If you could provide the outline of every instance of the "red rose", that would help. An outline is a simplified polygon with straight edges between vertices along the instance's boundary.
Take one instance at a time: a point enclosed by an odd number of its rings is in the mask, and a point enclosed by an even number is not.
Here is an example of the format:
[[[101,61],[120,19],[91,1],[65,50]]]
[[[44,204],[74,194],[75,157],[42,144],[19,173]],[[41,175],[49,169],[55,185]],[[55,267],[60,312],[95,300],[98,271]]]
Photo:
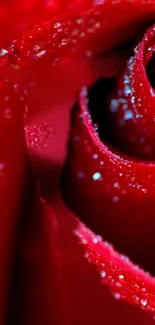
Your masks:
[[[8,314],[10,324],[67,325],[103,323],[108,324],[154,324],[155,313],[154,246],[154,200],[155,196],[154,145],[154,72],[155,26],[155,1],[134,0],[76,1],[57,2],[33,1],[24,1],[1,4],[2,21],[1,26],[1,72],[0,95],[1,106],[0,133],[1,148],[0,155],[0,179],[1,233],[0,258],[1,262],[0,285],[0,323],[4,324]]]

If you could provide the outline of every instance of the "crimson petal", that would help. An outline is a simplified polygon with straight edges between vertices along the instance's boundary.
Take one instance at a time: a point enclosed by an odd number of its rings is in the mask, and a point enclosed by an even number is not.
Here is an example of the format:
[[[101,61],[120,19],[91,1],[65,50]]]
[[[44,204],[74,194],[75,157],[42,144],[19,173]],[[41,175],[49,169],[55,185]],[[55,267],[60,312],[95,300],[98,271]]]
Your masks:
[[[117,90],[115,90],[111,97],[109,105],[109,117],[111,125],[112,135],[119,147],[131,154],[136,158],[141,157],[148,160],[155,160],[155,154],[154,139],[155,135],[154,131],[155,121],[154,109],[155,101],[155,92],[151,85],[145,70],[154,52],[155,26],[152,26],[146,33],[140,43],[135,50],[135,55],[128,61],[126,70],[123,73],[117,84]]]
[[[18,305],[20,311],[19,316],[20,321],[25,325],[29,323],[42,325],[46,320],[46,325],[52,324],[71,324],[88,323],[91,325],[95,322],[103,322],[119,324],[124,324],[124,320],[128,325],[136,321],[146,325],[154,324],[153,316],[155,312],[155,301],[154,292],[155,280],[148,274],[139,269],[137,266],[132,264],[126,256],[118,254],[109,244],[87,228],[80,222],[72,212],[68,210],[61,200],[60,196],[55,193],[54,200],[51,201],[49,206],[45,201],[38,202],[38,211],[36,216],[33,216],[31,226],[31,233],[25,233],[27,237],[22,243],[22,263],[28,272],[24,271],[23,278],[25,285],[20,287],[20,301]],[[105,283],[111,289],[112,294],[106,289]],[[133,305],[123,304],[123,300]],[[141,309],[148,312],[150,313],[142,313]],[[38,217],[38,227],[35,226]],[[82,246],[78,244],[78,239]]]
[[[0,323],[3,324],[4,319],[6,316],[6,302],[9,286],[9,272],[11,265],[11,257],[14,251],[14,244],[16,236],[18,217],[21,212],[22,196],[24,188],[26,185],[26,149],[24,133],[24,122],[25,102],[26,96],[24,92],[18,84],[10,84],[6,81],[1,80],[0,85],[0,160],[0,271]]]
[[[64,173],[63,182],[63,191],[65,199],[69,206],[95,231],[116,245],[117,249],[124,252],[133,258],[135,262],[140,263],[148,269],[154,271],[154,240],[155,226],[154,219],[155,215],[154,208],[155,188],[154,184],[155,176],[155,165],[150,163],[146,164],[139,162],[135,162],[124,156],[111,151],[107,146],[102,143],[92,123],[92,120],[87,106],[88,102],[87,92],[87,88],[83,88],[80,95],[79,106],[74,111],[73,115],[68,156]]]
[[[92,54],[100,54],[113,48],[132,38],[134,36],[136,27],[137,32],[143,30],[146,25],[153,20],[155,16],[154,12],[155,8],[155,4],[152,2],[138,2],[131,0],[130,1],[112,2],[107,0],[104,4],[91,6],[93,7],[89,10],[81,14],[67,15],[55,17],[50,21],[43,22],[36,25],[33,30],[24,33],[23,37],[13,41],[9,51],[10,53],[10,63],[22,67],[29,65],[32,60],[36,60],[49,55],[52,57],[52,61],[56,62],[64,56],[73,56],[82,53],[86,51]],[[116,10],[119,11],[119,18],[115,19]]]
[[[74,55],[74,50],[78,55],[84,52],[96,54],[104,51],[108,51],[115,46],[119,44],[126,39],[127,35],[130,39],[134,34],[134,27],[132,30],[130,23],[136,28],[141,28],[141,22],[147,23],[153,19],[155,15],[154,12],[155,9],[154,2],[140,1],[124,1],[120,2],[105,2],[105,5],[95,5],[94,10],[84,15],[80,15],[73,17],[64,16],[53,20],[51,24],[50,22],[40,24],[32,31],[24,35],[22,39],[13,43],[10,49],[10,62],[16,66],[23,67],[27,66],[34,59],[40,59],[42,57],[46,57],[47,52],[54,60],[61,59],[70,53]],[[66,222],[67,214],[66,209],[57,210],[60,205],[60,201],[55,199],[55,202],[51,201],[51,207],[57,207],[55,214],[56,218],[59,218],[59,225],[62,226],[62,213],[66,218],[64,218],[65,227],[61,229],[60,238],[66,238],[67,228],[71,230],[71,221],[70,217]],[[28,313],[26,315],[29,320],[29,323],[38,324],[41,320],[31,308],[27,298]],[[37,286],[26,288],[28,293],[27,297],[29,297],[32,293],[37,306],[40,306],[40,301],[38,295],[38,291]],[[67,255],[66,246],[63,252],[63,256],[68,273],[70,274],[72,268],[77,270],[72,263],[71,258],[65,260]],[[56,43],[56,47],[54,44],[54,50],[51,51],[52,42],[50,43],[46,42],[45,36],[53,37],[53,34],[55,25],[56,23],[56,31],[55,35]],[[89,319],[89,323],[91,323],[91,317],[88,316],[88,308],[83,322],[83,318],[79,318],[83,323]],[[59,23],[62,23],[62,26],[67,29],[67,42],[65,38],[66,37],[65,30],[59,32]],[[83,250],[77,262],[77,256],[75,253],[75,266],[80,262],[83,257]],[[75,306],[72,306],[75,308],[72,317],[71,324],[76,322],[75,317],[77,313]],[[68,318],[70,312],[71,313],[72,308],[66,308],[66,318],[69,324]],[[151,320],[144,316],[144,324],[151,324]],[[51,298],[51,294],[47,295],[43,293],[48,301],[48,305]],[[120,12],[119,19],[114,19],[117,10]],[[79,27],[79,20],[81,23],[80,28],[76,36],[75,27]],[[45,273],[43,272],[43,278],[40,278],[42,286],[45,280]],[[61,289],[65,282],[65,277],[64,277],[59,288],[57,289]],[[80,33],[84,33],[87,30],[82,42]],[[46,315],[50,319],[50,314],[51,310],[49,309]],[[70,301],[72,300],[73,292],[71,289],[70,294]],[[100,290],[101,286],[97,284],[97,292]],[[26,259],[27,265],[31,265],[31,261],[27,260]],[[55,320],[55,322],[62,323],[64,324],[63,321]],[[101,40],[103,36],[103,48],[101,45]],[[25,318],[21,316],[23,320],[22,324],[24,324]],[[32,248],[28,246],[28,253]],[[137,315],[141,320],[141,313]],[[94,22],[94,13],[97,17]],[[73,32],[73,38],[69,34]],[[60,162],[62,167],[64,160]],[[101,313],[102,308],[99,308],[99,312]],[[49,219],[51,220],[51,216],[49,213]],[[75,248],[78,247],[76,241]],[[72,251],[70,256],[74,256]],[[73,277],[73,283],[75,283],[75,279]],[[51,186],[51,192],[54,190]],[[67,27],[69,22],[70,28]],[[71,231],[70,236],[74,233]],[[57,260],[53,259],[54,263]],[[93,314],[96,315],[96,310]],[[52,233],[52,226],[51,228],[51,235]],[[24,305],[23,309],[27,307]],[[95,315],[93,319],[95,322]],[[93,291],[95,289],[91,287]],[[62,291],[60,290],[60,296]],[[68,279],[68,284],[70,283]]]

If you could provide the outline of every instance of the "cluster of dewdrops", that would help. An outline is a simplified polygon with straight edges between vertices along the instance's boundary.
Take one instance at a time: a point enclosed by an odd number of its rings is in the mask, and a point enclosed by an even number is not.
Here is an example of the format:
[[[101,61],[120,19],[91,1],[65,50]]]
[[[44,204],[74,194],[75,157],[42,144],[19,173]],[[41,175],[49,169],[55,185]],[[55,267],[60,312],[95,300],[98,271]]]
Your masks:
[[[106,24],[106,19],[101,19],[101,15],[100,11],[95,10],[88,12],[83,18],[83,15],[79,16],[77,15],[73,17],[67,18],[57,18],[51,22],[41,23],[36,26],[33,30],[26,34],[19,40],[13,41],[8,51],[3,49],[0,54],[0,63],[4,63],[4,60],[9,57],[10,63],[16,68],[20,67],[24,67],[28,65],[33,60],[37,60],[49,54],[52,55],[53,66],[60,61],[63,52],[63,56],[66,49],[67,55],[69,54],[78,52],[78,48],[84,45],[82,52],[88,57],[92,57],[93,53],[91,48],[85,46],[86,43],[85,40],[87,36],[95,34],[101,27],[101,25]]]
[[[132,126],[133,132],[127,133],[127,139],[134,147],[135,143],[139,152],[139,150],[148,156],[153,154],[154,146],[151,145],[154,135],[154,130],[155,116],[154,118],[151,112],[151,119],[150,121],[148,105],[146,103],[146,97],[143,83],[141,82],[142,76],[144,72],[145,75],[144,69],[142,69],[141,64],[143,64],[140,60],[141,50],[140,46],[143,46],[139,44],[134,50],[135,56],[130,58],[127,63],[126,67],[126,71],[123,72],[123,75],[120,79],[122,83],[118,83],[118,87],[115,91],[110,101],[109,106],[109,110],[112,115],[112,120],[114,121],[116,129],[120,135],[121,134],[122,139],[126,137],[125,132],[127,130],[127,126]],[[145,56],[145,51],[152,51],[152,47],[146,45],[148,41],[150,43],[150,37],[154,37],[154,32],[151,31],[149,36],[145,35],[143,42],[144,42],[143,56]],[[150,84],[149,89],[150,93],[147,96],[149,102],[149,95],[150,97],[150,103],[154,104],[154,90]],[[151,140],[150,141],[151,133],[153,132]],[[138,70],[140,72],[138,75]],[[140,71],[139,69],[140,64]]]
[[[130,72],[133,68],[134,57],[131,57],[128,62],[126,71],[124,72],[122,77],[123,79],[123,85],[122,89],[120,89],[118,88],[116,92],[116,98],[112,98],[110,102],[109,108],[111,113],[116,114],[120,108],[123,113],[121,119],[119,119],[119,126],[122,127],[126,126],[127,122],[130,120],[134,120],[135,118],[134,114],[133,113],[133,106],[135,102],[135,98],[132,94],[131,83],[129,70]]]
[[[51,126],[44,122],[45,123],[40,123],[36,125],[28,126],[25,127],[25,132],[27,144],[29,149],[31,148],[38,149],[38,148],[41,149],[45,148],[45,149],[49,147],[50,140],[52,139],[54,134],[54,130]]]
[[[82,113],[80,107],[77,115],[76,122],[79,126],[75,134],[75,131],[72,137],[74,150],[77,150],[81,155],[81,148],[84,148],[85,154],[88,161],[88,165],[90,165],[90,158],[91,160],[92,172],[91,179],[96,183],[96,187],[101,181],[104,186],[104,190],[105,190],[109,193],[113,203],[119,203],[120,199],[123,199],[127,192],[128,188],[133,188],[135,192],[141,193],[142,196],[148,193],[147,189],[136,179],[136,175],[132,167],[132,163],[123,159],[119,156],[112,154],[110,158],[108,155],[108,150],[106,146],[102,143],[102,150],[97,147],[94,142],[92,146],[91,136],[87,129],[86,122],[86,118],[89,125],[92,125],[93,131],[93,135],[99,142],[98,128],[96,124],[94,129],[92,120],[90,114],[87,109],[88,100],[86,97],[84,100],[84,110]],[[76,175],[79,181],[85,181],[88,177],[90,180],[90,171],[88,173],[84,166],[86,166],[86,159],[84,164],[80,165],[80,169],[77,171]],[[111,175],[112,182],[108,184],[104,184],[105,173]],[[125,175],[126,183],[125,188],[121,186],[122,182],[122,178],[124,180]],[[86,90],[82,93],[84,97],[88,95]],[[148,179],[151,179],[151,175],[148,175]],[[75,128],[75,126],[72,127]],[[82,135],[85,134],[85,136]]]
[[[57,32],[52,34],[53,39],[62,33],[62,37],[58,47],[61,48],[65,47],[70,41],[72,44],[72,51],[74,51],[78,38],[84,38],[86,34],[94,33],[100,26],[100,21],[97,20],[97,15],[96,17],[92,15],[87,23],[87,28],[86,28],[82,17],[77,18],[76,25],[69,36],[70,37],[64,38],[64,25],[60,22],[55,23],[54,28]],[[116,300],[126,300],[127,298],[125,290],[126,276],[123,272],[123,270],[115,270],[115,267],[111,265],[110,266],[106,260],[100,264],[100,275],[103,282],[109,284],[113,291],[113,295]],[[120,120],[120,125],[124,126],[126,121],[132,120],[134,118],[132,109],[131,111],[128,104],[128,98],[131,94],[130,81],[128,75],[124,75],[124,92],[118,91],[118,97],[111,100],[110,107],[110,111],[115,114],[121,104],[124,115],[122,120]],[[42,139],[43,133],[47,136],[48,132],[48,141],[53,135],[53,130],[49,130],[47,125],[43,124],[39,124],[38,126],[34,126],[26,130],[31,140],[31,146],[37,148],[38,148],[43,141],[45,147],[47,147],[48,143]],[[146,289],[143,283],[140,290],[142,294],[142,298],[134,293],[132,296],[133,302],[141,306],[142,309],[146,309],[154,312],[155,310],[154,304],[146,299],[147,293],[147,287]],[[96,170],[92,175],[92,180],[96,182],[103,181],[104,178],[101,171],[104,167],[104,155],[102,155],[102,159],[100,159],[100,153],[96,151],[92,155],[92,159],[99,162],[99,167],[100,171]],[[46,55],[46,49],[38,44],[34,44],[32,51],[34,59],[38,59]],[[3,48],[0,52],[0,64],[4,64],[4,63],[8,56],[8,51]],[[94,258],[99,259],[99,257],[93,255],[93,253],[88,250],[84,256],[91,262],[94,262]],[[13,116],[9,107],[4,110],[4,116],[9,120]],[[97,244],[102,241],[100,236],[92,236],[92,240],[93,244]],[[79,179],[83,179],[86,173],[82,171],[78,171],[77,176]],[[119,189],[120,185],[117,179],[113,183],[113,189]],[[131,262],[129,260],[125,255],[121,255],[122,261],[127,264]],[[119,177],[123,178],[122,166],[119,160]],[[3,172],[5,167],[3,162],[0,162],[0,176]],[[90,57],[93,54],[89,48],[85,52],[86,57]],[[120,197],[116,195],[112,197],[113,202],[117,203]],[[104,248],[111,249],[111,247],[107,242],[103,242]],[[141,190],[145,193],[146,189],[142,188],[141,184],[137,184],[137,188]],[[103,4],[105,0],[95,0],[95,4]],[[131,186],[136,186],[135,181],[135,175],[132,176],[133,183],[130,182]],[[139,289],[140,285],[136,283],[132,283],[134,288]],[[80,141],[80,136],[76,135],[74,139],[75,142]],[[18,85],[14,84],[14,90],[16,94],[18,91]],[[27,58],[31,56],[30,49],[26,52]],[[9,95],[4,98],[5,104],[9,99]],[[98,128],[95,124],[94,129],[96,132],[96,136],[98,136],[97,132]],[[131,103],[134,104],[135,97],[131,97]],[[84,144],[88,145],[88,140],[84,138]],[[54,62],[55,64],[59,59],[59,57],[55,57]],[[82,244],[87,245],[87,241],[84,239]],[[52,41],[52,46],[53,48],[57,45]],[[83,124],[83,116],[80,115],[80,118]],[[130,164],[123,162],[125,164],[130,168]],[[24,97],[20,96],[20,100],[23,101]],[[66,35],[68,35],[68,30],[66,26]],[[122,193],[126,194],[126,190],[122,190]],[[111,163],[115,164],[115,159]],[[86,116],[89,113],[85,112]],[[140,100],[139,101],[139,105],[141,105]],[[129,176],[131,178],[130,173]]]
[[[123,267],[119,267],[100,256],[97,252],[97,246],[102,244],[102,247],[105,251],[105,257],[108,250],[113,255],[113,247],[107,241],[103,241],[101,237],[90,233],[90,237],[88,241],[85,237],[79,233],[77,233],[81,243],[85,249],[85,258],[91,263],[95,264],[99,270],[101,279],[101,282],[107,285],[111,288],[113,297],[117,300],[122,300],[127,301],[127,300],[131,303],[141,307],[142,310],[150,311],[153,315],[153,319],[155,320],[155,304],[153,295],[151,295],[151,298],[148,298],[149,294],[149,290],[148,285],[146,286],[144,282],[137,276],[131,274],[127,274],[123,269]],[[124,265],[130,265],[132,269],[139,272],[143,278],[143,273],[144,271],[140,269],[137,265],[133,265],[130,261],[128,257],[124,255],[120,255],[120,259],[121,259]],[[94,244],[96,247],[95,249]]]

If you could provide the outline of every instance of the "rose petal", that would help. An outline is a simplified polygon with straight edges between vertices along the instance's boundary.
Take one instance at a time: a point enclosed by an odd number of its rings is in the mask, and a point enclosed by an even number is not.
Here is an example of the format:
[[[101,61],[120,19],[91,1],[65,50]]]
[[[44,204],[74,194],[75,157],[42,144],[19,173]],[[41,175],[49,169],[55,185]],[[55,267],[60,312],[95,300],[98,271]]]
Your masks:
[[[88,28],[87,31],[88,32],[86,38],[84,37],[83,41],[78,40],[78,36],[74,35],[73,40],[74,40],[73,44],[77,42],[77,47],[76,47],[78,55],[83,55],[83,51],[90,54],[92,50],[96,55],[101,51],[107,51],[119,44],[127,38],[129,39],[133,36],[135,28],[141,27],[141,22],[145,23],[150,21],[154,16],[154,2],[124,1],[121,3],[109,2],[102,6],[95,6],[93,13],[86,13],[84,16],[84,26],[80,27],[80,32]],[[24,324],[32,322],[34,323],[40,324],[47,320],[47,324],[51,322],[52,313],[51,304],[51,296],[50,276],[48,272],[51,268],[49,268],[49,255],[47,258],[48,263],[42,264],[44,270],[40,269],[41,274],[40,276],[41,282],[37,281],[37,285],[35,284],[34,288],[30,285],[34,283],[28,277],[27,283],[29,283],[30,287],[24,288],[23,292],[24,298],[24,307],[23,304],[21,310],[26,309],[27,313],[23,312],[21,316],[22,320],[20,323]],[[72,270],[78,272],[78,265],[83,257],[83,250],[82,253],[77,259],[78,256],[72,252],[71,257],[75,257],[75,268],[70,267],[69,261],[72,259],[67,259],[65,264],[68,271],[68,275],[67,276],[68,280],[67,282],[71,291],[70,292],[70,300],[71,304],[64,308],[66,299],[62,297],[62,307],[65,311],[66,324],[75,324],[79,320],[84,323],[91,323],[91,320],[96,320],[96,317],[98,317],[98,323],[103,314],[103,310],[102,299],[98,299],[101,301],[101,305],[97,304],[95,309],[91,308],[92,312],[90,314],[90,304],[88,304],[85,314],[79,313],[77,307],[83,310],[82,305],[78,306],[77,302],[74,306],[73,293],[72,289],[76,288],[78,291],[78,282],[74,281],[75,277],[74,276],[72,286],[70,281],[71,279],[70,275]],[[40,59],[42,52],[38,51],[36,47],[34,51],[34,46],[38,46],[38,35],[39,29],[36,28],[35,30],[29,33],[22,38],[22,42],[24,39],[24,50],[21,49],[21,41],[14,43],[13,54],[17,54],[16,58],[20,61],[15,60],[10,62],[18,65],[23,66],[22,67],[30,63],[32,59],[36,57]],[[48,154],[50,153],[41,150],[40,155],[46,159],[53,161],[59,162],[58,172],[56,174],[56,186],[58,183],[58,176],[62,167],[64,161],[65,155],[65,150],[64,150],[66,142],[68,126],[65,125],[62,132],[59,133],[60,129],[59,129],[57,116],[55,113],[55,132],[60,135],[54,139],[59,139],[59,142],[53,143],[53,147],[57,144],[57,149],[52,153],[56,153],[56,157]],[[35,131],[39,137],[37,141],[37,145],[40,149],[40,143],[42,143],[42,134],[40,140],[40,131],[44,130],[45,125],[40,126],[40,122],[48,124],[48,122],[53,129],[54,125],[47,119],[48,115],[44,115],[44,111],[39,117],[39,109],[35,111],[36,105],[32,110],[29,105],[29,113],[27,117],[28,124],[26,130],[26,135],[30,136]],[[56,37],[57,42],[55,49],[52,53],[52,57],[55,59],[63,58],[68,55],[68,47],[65,47],[65,42],[61,43],[65,34],[63,30],[59,40],[59,35],[57,30]],[[73,32],[77,24],[77,20],[81,19],[81,15],[72,18],[64,17],[61,22],[65,28],[68,23],[73,23],[70,30],[69,28],[66,32]],[[152,320],[145,316],[141,316],[141,312],[137,311],[131,313],[131,309],[128,305],[127,309],[129,308],[131,317],[137,317],[141,322],[141,317],[143,317],[143,323],[151,324]],[[75,96],[75,92],[80,85],[79,82],[78,87],[74,85],[72,90],[70,93],[70,101],[65,101],[64,106],[66,105],[67,109],[66,110],[67,113],[64,116],[68,118],[68,103],[72,103]],[[47,309],[45,307],[45,312],[43,311],[41,316],[37,311],[41,311],[40,305],[40,301],[36,299],[41,297],[47,297],[46,303]],[[81,296],[83,289],[84,282],[82,281],[87,279],[90,270],[86,268],[85,276],[83,279],[83,272],[80,278],[81,283],[80,288],[81,288],[80,295]],[[54,24],[60,23],[59,22],[58,18],[48,25],[50,33],[48,35],[51,37],[53,34],[53,30]],[[104,290],[104,287],[100,286],[97,277],[97,286],[95,298],[92,302],[98,301],[97,297],[100,297],[100,293],[97,293],[99,288],[103,288],[100,290]],[[61,236],[65,236],[66,240],[67,228],[69,229],[70,221],[67,223],[64,217],[64,223],[67,227],[65,232],[65,227],[62,231]],[[47,25],[43,24],[41,30],[41,40],[44,41],[44,37],[46,30]],[[29,300],[26,304],[26,296],[30,299],[30,291],[32,298],[32,302],[35,302],[36,306],[33,310],[31,308],[32,304]],[[41,294],[45,283],[46,285],[44,295],[38,294],[40,287],[38,289],[38,283],[41,283]],[[56,188],[54,183],[52,183],[52,187],[48,187],[49,197]],[[101,10],[98,17],[91,24],[91,19],[95,17],[93,15],[97,10]],[[119,313],[118,323],[123,320],[125,316],[124,311]],[[88,290],[90,286],[91,292],[94,292],[94,287],[91,287],[88,280],[88,285],[85,298],[87,295],[91,296]],[[104,301],[108,300],[108,302],[115,301],[108,298],[106,290],[106,299],[104,296]],[[66,291],[65,283],[62,279],[62,284],[60,288],[64,287],[63,291]],[[119,10],[119,20],[115,19],[116,11]],[[62,210],[58,212],[60,212],[60,227],[62,224]],[[55,319],[55,323],[61,323],[61,314],[59,313],[60,320]],[[108,312],[108,320],[113,321],[112,315],[109,316],[109,310]],[[27,60],[27,54],[30,49],[30,59]],[[42,51],[46,50],[45,44],[43,41],[43,48],[41,48]],[[71,314],[72,319],[70,321],[69,314],[73,309],[73,314]],[[29,41],[29,37],[34,36],[33,42]],[[31,249],[32,245],[28,246],[28,256]],[[79,296],[74,293],[77,291],[73,291],[76,298],[77,296],[77,301],[79,301]],[[27,142],[31,147],[31,142],[28,137]],[[35,164],[36,173],[38,170],[38,164]],[[36,151],[30,150],[30,153],[37,154]],[[39,129],[33,128],[39,123]],[[67,257],[67,252],[64,250],[64,259],[66,255]],[[56,206],[59,207],[59,203],[56,199]],[[50,241],[52,237],[52,231],[50,231]],[[32,267],[30,274],[31,278],[33,267],[33,262]],[[54,170],[53,165],[51,169],[53,175]],[[29,260],[24,262],[29,266]],[[70,38],[68,38],[67,43],[71,44],[70,43]],[[54,110],[50,110],[54,117]],[[62,316],[62,324],[64,324],[64,319]],[[42,115],[46,116],[46,120],[44,117],[42,120]],[[36,154],[33,157],[36,162]],[[96,312],[98,307],[99,306],[99,313]],[[128,316],[126,321],[130,323]],[[28,294],[27,296],[25,290],[28,290]],[[61,143],[60,150],[58,144]],[[39,229],[44,230],[39,225]],[[131,28],[130,21],[132,24],[133,28]],[[87,79],[86,77],[82,78],[82,80]],[[74,236],[72,231],[71,233],[74,237],[75,240],[75,234]],[[101,48],[101,39],[103,45]],[[56,110],[58,106],[54,105]],[[41,235],[39,231],[39,240]],[[48,277],[46,278],[46,273],[48,273]],[[56,94],[58,94],[58,87],[57,89]],[[53,85],[55,81],[53,77]],[[32,99],[36,98],[36,94]],[[51,206],[55,203],[51,202]],[[66,218],[68,214],[64,214]],[[53,292],[57,292],[57,288]],[[62,292],[60,289],[60,297]],[[70,49],[73,49],[72,44]],[[33,239],[35,234],[32,234]],[[53,308],[56,310],[56,314],[58,309]],[[92,75],[90,79],[93,80]],[[67,97],[69,92],[68,91],[66,97]],[[62,146],[63,148],[63,155],[62,152]],[[69,247],[73,248],[70,244]],[[12,56],[10,56],[10,57],[12,61]],[[71,80],[75,80],[75,76],[74,78]],[[37,155],[39,155],[39,149]],[[39,269],[41,264],[39,263]],[[48,300],[50,295],[50,301]],[[118,308],[116,312],[118,314]],[[22,316],[22,315],[24,315],[24,320]],[[36,246],[37,248],[38,239]],[[47,295],[48,290],[50,291]],[[93,44],[93,39],[95,41]],[[64,98],[62,96],[61,100]],[[29,235],[27,233],[26,237]],[[48,284],[50,286],[47,288]],[[85,309],[85,305],[83,304],[83,305]],[[47,146],[50,148],[50,145]],[[112,309],[115,310],[115,307]],[[97,23],[101,23],[101,25]],[[85,72],[84,76],[86,76]],[[32,129],[28,130],[32,127]],[[36,225],[34,228],[36,229]],[[75,287],[73,287],[74,283]],[[93,75],[94,78],[94,72]],[[79,79],[79,73],[78,76]],[[44,86],[45,89],[45,83]],[[55,258],[54,261],[55,264]],[[51,276],[52,279],[52,273]],[[93,280],[92,283],[93,286]]]
[[[109,106],[109,118],[112,132],[112,136],[115,140],[116,145],[120,147],[124,151],[132,155],[136,158],[141,157],[139,158],[150,160],[148,161],[154,160],[155,156],[154,137],[155,139],[154,126],[155,122],[154,111],[154,106],[155,102],[154,97],[154,90],[151,85],[147,75],[147,65],[153,56],[154,46],[154,33],[155,27],[154,25],[148,29],[139,45],[135,49],[135,55],[127,62],[127,69],[123,73],[117,84],[117,88],[111,96]],[[113,111],[113,103],[117,104],[116,105]]]
[[[24,325],[28,323],[41,325],[45,323],[48,325],[52,322],[55,324],[88,324],[93,325],[94,323],[121,324],[141,323],[143,325],[149,325],[154,324],[153,317],[136,307],[139,306],[153,313],[152,304],[154,304],[154,280],[130,263],[126,263],[125,257],[118,255],[106,242],[95,244],[95,234],[90,233],[64,205],[59,197],[56,193],[54,201],[50,201],[50,206],[44,203],[38,204],[37,216],[30,217],[29,227],[24,231],[22,245],[20,249],[22,255],[20,269],[25,269],[20,279],[26,284],[20,286],[20,292],[18,304],[18,311],[20,310],[19,320]],[[103,263],[105,260],[111,268],[114,262],[114,274],[107,272],[108,284],[112,288],[112,293],[101,283],[105,283]],[[122,302],[121,289],[121,284],[128,294],[126,300],[132,302],[135,306],[128,305]],[[84,248],[80,247],[76,233],[80,234],[80,240],[83,239]],[[87,261],[88,255],[85,250],[91,251],[91,261],[96,267]],[[129,282],[125,281],[129,278]],[[48,184],[49,180],[46,178]],[[149,308],[151,302],[151,308]]]
[[[113,149],[109,149],[106,144],[102,143],[93,125],[87,106],[87,88],[83,88],[80,95],[79,107],[74,110],[72,121],[72,129],[70,135],[69,151],[63,178],[63,191],[66,202],[87,224],[95,231],[99,233],[105,238],[109,240],[121,251],[129,255],[136,263],[140,264],[152,272],[154,271],[154,206],[155,186],[154,188],[155,168],[154,164],[146,164],[134,161],[120,153],[116,153]]]
[[[26,184],[26,149],[23,129],[25,105],[25,95],[18,84],[14,84],[12,85],[5,81],[1,81],[0,84],[0,155],[0,228],[0,301],[0,323],[3,324],[6,310],[6,298],[8,294],[9,280],[9,272],[11,265],[11,258],[14,248],[18,218],[18,217],[21,212],[22,207],[21,207],[23,191]]]
[[[36,25],[32,31],[27,32],[19,39],[13,42],[10,48],[10,62],[18,67],[24,67],[34,60],[39,59],[48,55],[52,56],[52,61],[57,61],[65,56],[71,56],[85,52],[93,54],[100,54],[113,48],[129,40],[134,36],[136,27],[137,33],[142,30],[147,24],[153,20],[154,16],[155,5],[151,2],[147,3],[143,1],[141,3],[134,1],[127,1],[125,0],[121,2],[106,2],[102,5],[94,5],[92,10],[89,10],[81,14],[73,15],[63,15],[59,17],[55,17],[50,21],[43,22]],[[119,19],[113,19],[117,9],[119,12]]]

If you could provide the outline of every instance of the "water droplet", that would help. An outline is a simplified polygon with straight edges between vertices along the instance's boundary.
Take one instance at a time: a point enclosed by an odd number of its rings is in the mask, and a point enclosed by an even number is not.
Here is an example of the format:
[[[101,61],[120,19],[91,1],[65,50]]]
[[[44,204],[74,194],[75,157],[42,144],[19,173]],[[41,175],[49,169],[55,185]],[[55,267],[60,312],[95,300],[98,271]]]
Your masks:
[[[119,201],[119,197],[118,196],[114,196],[112,199],[113,202],[116,203]]]
[[[2,57],[6,55],[7,53],[8,55],[8,51],[5,49],[1,49],[0,52],[0,57]]]
[[[124,118],[125,120],[129,120],[133,118],[133,114],[132,111],[128,110],[124,113]]]
[[[145,307],[147,304],[147,300],[145,299],[141,299],[141,301],[140,301],[142,306]]]
[[[94,124],[94,130],[97,131],[98,131],[98,125],[96,124]]]
[[[8,56],[8,51],[5,49],[1,49],[0,52],[0,66],[2,66],[7,62]]]
[[[93,174],[93,177],[92,175],[93,180],[97,181],[98,180],[102,180],[102,177],[100,172],[97,172]]]
[[[92,240],[95,245],[96,243],[97,245],[98,241],[97,237],[93,237],[93,238]]]
[[[137,295],[133,295],[133,299],[136,303],[137,302],[139,301],[139,297]]]
[[[153,88],[151,86],[150,88],[150,92],[153,97],[155,96],[155,92]]]
[[[60,27],[61,27],[61,23],[58,23],[58,22],[54,24],[54,28],[56,29]]]
[[[135,103],[135,98],[136,97],[132,96],[131,101],[132,105],[133,104]]]
[[[4,101],[5,102],[7,102],[9,100],[9,96],[5,96]]]
[[[85,173],[83,172],[78,172],[77,175],[78,178],[83,179],[85,175]]]
[[[124,275],[120,274],[119,277],[120,280],[124,280]]]
[[[83,18],[79,18],[76,20],[77,24],[82,24],[83,22]]]
[[[115,299],[118,300],[121,298],[121,294],[119,293],[115,293],[113,294]]]
[[[129,263],[129,258],[128,257],[124,255],[120,255],[121,259],[127,263]]]
[[[62,39],[61,43],[59,44],[62,46],[64,46],[68,44],[68,40],[66,39]]]
[[[80,37],[83,37],[81,38],[85,37],[85,33],[83,32],[81,32],[80,35]]]
[[[98,240],[98,242],[102,242],[102,237],[99,235],[96,236],[96,237]]]
[[[81,242],[83,245],[87,245],[87,240],[86,239],[82,239]]]
[[[19,84],[14,83],[16,84],[13,85],[14,91],[17,95],[18,94],[20,90],[20,88]]]
[[[9,119],[13,118],[12,117],[11,109],[7,108],[6,110],[5,108],[4,114],[5,118]]]
[[[120,288],[121,287],[121,283],[120,282],[116,282],[116,287]]]
[[[46,54],[46,50],[43,50],[35,54],[35,57],[39,57],[39,58]]]
[[[129,76],[125,75],[124,76],[124,82],[128,84],[129,84],[130,80],[129,81]]]
[[[95,159],[99,158],[98,157],[98,154],[94,154],[93,157]]]
[[[106,277],[106,272],[102,270],[100,273],[101,277],[104,278]]]
[[[128,104],[123,104],[122,109],[123,107],[123,111],[124,110],[128,109]]]
[[[104,247],[109,248],[110,246],[110,244],[106,241],[104,241]]]
[[[100,28],[101,26],[100,22],[96,22],[94,26],[96,28]]]
[[[127,84],[124,89],[124,92],[125,96],[129,96],[127,95],[131,94],[131,89]]]
[[[119,104],[117,99],[112,99],[110,103],[110,110],[112,113],[116,113],[118,109],[119,105]]]

